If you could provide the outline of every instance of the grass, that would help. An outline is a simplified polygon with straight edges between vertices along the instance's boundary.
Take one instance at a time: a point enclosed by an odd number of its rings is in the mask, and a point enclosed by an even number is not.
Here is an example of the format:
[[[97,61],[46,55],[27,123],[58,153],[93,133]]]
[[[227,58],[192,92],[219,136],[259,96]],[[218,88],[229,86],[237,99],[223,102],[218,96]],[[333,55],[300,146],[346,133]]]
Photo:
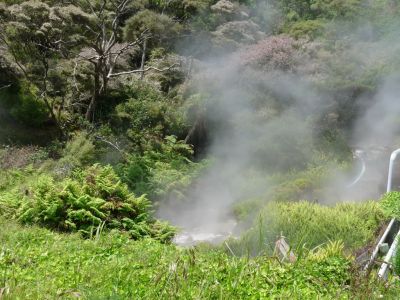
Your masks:
[[[116,231],[104,232],[92,239],[82,239],[79,234],[58,233],[36,226],[23,226],[15,222],[0,217],[0,299],[210,299],[333,299],[378,299],[396,299],[400,288],[399,280],[394,277],[385,285],[374,280],[362,277],[353,264],[353,259],[349,251],[365,244],[372,238],[383,217],[374,202],[358,204],[339,204],[333,207],[326,207],[304,202],[296,203],[271,203],[266,210],[277,218],[269,221],[266,232],[257,227],[250,234],[271,238],[271,233],[284,229],[290,242],[296,241],[300,246],[305,241],[309,247],[298,247],[294,250],[299,259],[294,263],[281,262],[274,255],[264,252],[254,257],[238,256],[237,245],[229,244],[235,253],[231,256],[228,250],[203,245],[190,249],[184,249],[168,244],[162,244],[151,238],[135,241],[126,234]],[[313,249],[308,248],[318,243],[325,243]]]
[[[380,206],[382,210],[387,217],[400,219],[400,192],[396,191],[392,191],[383,195],[380,201]]]
[[[323,188],[328,181],[332,179],[336,171],[347,169],[346,163],[336,163],[334,164],[326,159],[317,157],[318,161],[304,170],[293,170],[283,173],[276,173],[272,175],[267,175],[263,173],[248,174],[246,180],[242,180],[240,184],[246,187],[243,199],[233,206],[234,215],[240,220],[245,221],[249,219],[254,219],[255,215],[254,212],[259,212],[269,202],[296,202],[302,199],[306,199],[311,201],[325,198],[325,194],[327,191]],[[254,191],[260,190],[260,186],[264,186],[264,190],[256,195],[253,195]]]
[[[229,256],[225,251],[204,246],[192,249],[184,249],[171,245],[165,245],[151,239],[136,241],[131,240],[125,235],[116,232],[101,236],[93,240],[83,239],[77,234],[61,234],[37,227],[25,227],[0,218],[0,299],[7,299],[209,299],[330,299],[334,297],[338,299],[376,299],[380,298],[395,299],[400,289],[398,281],[392,281],[388,286],[372,281],[363,281],[352,265],[352,258],[343,254],[343,244],[339,242],[332,242],[323,247],[307,253],[292,264],[280,262],[276,257],[263,255],[254,258]]]
[[[304,248],[311,249],[327,242],[340,240],[344,242],[345,248],[350,252],[366,245],[374,239],[377,231],[382,223],[386,220],[378,204],[372,201],[361,203],[340,203],[333,206],[323,206],[318,204],[305,201],[284,203],[272,202],[267,204],[254,222],[253,227],[237,241],[233,241],[232,247],[234,247],[236,252],[241,253],[259,254],[264,252],[271,253],[274,247],[274,243],[281,234],[286,237],[290,245],[294,248]]]
[[[324,252],[317,252],[292,264],[281,263],[272,257],[262,256],[255,258],[233,257],[218,249],[181,249],[171,245],[164,245],[150,239],[134,241],[119,233],[112,233],[94,240],[83,240],[77,235],[60,234],[38,227],[23,227],[10,221],[0,220],[0,291],[3,287],[3,299],[71,299],[75,298],[92,299],[245,299],[276,298],[310,299],[332,295],[345,299],[349,296],[350,259],[340,253],[340,249],[328,255]]]

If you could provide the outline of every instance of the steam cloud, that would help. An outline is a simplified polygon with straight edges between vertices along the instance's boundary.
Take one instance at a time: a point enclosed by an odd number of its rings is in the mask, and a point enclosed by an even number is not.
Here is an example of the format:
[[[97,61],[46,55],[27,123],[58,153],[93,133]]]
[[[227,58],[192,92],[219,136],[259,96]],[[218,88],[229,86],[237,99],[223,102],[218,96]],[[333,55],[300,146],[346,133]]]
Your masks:
[[[268,193],[271,174],[285,172],[291,169],[306,167],[313,158],[313,143],[318,128],[312,128],[316,120],[327,118],[333,107],[337,107],[337,95],[322,91],[314,84],[316,78],[325,76],[318,69],[312,70],[315,60],[309,54],[314,46],[318,48],[318,43],[310,43],[307,57],[303,55],[297,58],[300,63],[296,71],[276,68],[268,71],[261,71],[256,68],[244,66],[242,53],[228,54],[224,57],[212,58],[198,63],[198,71],[192,81],[196,83],[194,90],[201,94],[207,108],[207,122],[213,133],[211,145],[208,150],[208,155],[213,158],[214,162],[201,177],[188,193],[189,202],[179,203],[171,199],[162,203],[159,212],[160,216],[183,228],[188,233],[184,238],[183,243],[193,240],[213,240],[235,232],[235,223],[232,213],[232,205],[245,198],[262,197]],[[376,94],[366,93],[362,94],[355,100],[354,107],[361,113],[352,121],[353,129],[347,133],[348,138],[347,142],[354,150],[359,149],[360,156],[349,171],[332,170],[334,179],[326,183],[325,192],[318,201],[329,204],[334,202],[350,200],[363,200],[378,197],[383,192],[382,185],[386,177],[388,152],[396,146],[400,127],[400,77],[391,75],[382,81]],[[388,39],[378,39],[370,24],[363,24],[350,33],[340,29],[341,41],[346,40],[351,47],[346,51],[347,57],[342,59],[356,60],[350,73],[354,76],[361,75],[362,69],[375,63],[373,59],[393,59],[400,44],[391,40],[391,46],[387,47]],[[366,171],[359,182],[349,189],[349,185],[361,170],[360,158],[366,162]],[[335,24],[339,29],[342,24]],[[371,46],[363,48],[366,43]],[[326,126],[330,126],[328,120]]]
[[[190,202],[179,204],[173,201],[165,201],[160,208],[160,216],[173,222],[179,226],[192,233],[192,238],[207,239],[217,238],[233,232],[235,223],[232,214],[232,205],[243,199],[261,196],[268,191],[268,172],[287,170],[294,166],[303,167],[312,157],[311,149],[313,131],[307,119],[322,114],[324,110],[324,101],[330,101],[330,99],[319,94],[306,82],[291,74],[281,72],[267,73],[251,70],[244,70],[242,64],[236,55],[232,55],[219,62],[210,61],[204,65],[198,76],[194,81],[199,82],[198,91],[207,96],[208,122],[213,129],[212,143],[207,153],[214,158],[214,162],[189,193]],[[286,100],[285,108],[275,107],[281,104],[274,102],[278,98]]]

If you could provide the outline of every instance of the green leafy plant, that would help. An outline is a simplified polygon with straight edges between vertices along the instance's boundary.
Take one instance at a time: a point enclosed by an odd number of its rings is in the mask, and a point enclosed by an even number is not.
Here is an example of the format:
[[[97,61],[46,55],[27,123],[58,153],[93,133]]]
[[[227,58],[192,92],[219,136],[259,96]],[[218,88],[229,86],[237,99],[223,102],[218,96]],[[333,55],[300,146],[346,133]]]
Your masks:
[[[6,108],[7,108],[9,115],[19,122],[26,125],[30,126],[39,127],[43,125],[49,119],[45,104],[41,101],[37,95],[38,93],[37,88],[33,85],[27,82],[21,81],[18,85],[9,89],[0,90],[0,104]]]
[[[379,203],[381,208],[385,215],[389,217],[400,218],[400,192],[396,191],[391,191],[393,192],[386,193],[381,199]]]
[[[24,224],[36,224],[57,230],[70,232],[78,231],[88,238],[97,228],[102,227],[109,229],[115,229],[128,232],[132,238],[137,239],[148,236],[166,242],[172,239],[175,229],[166,223],[151,219],[151,205],[145,195],[137,197],[130,193],[127,186],[121,182],[110,166],[103,167],[95,165],[86,169],[74,171],[71,177],[57,183],[53,178],[47,175],[43,175],[38,178],[36,183],[29,185],[26,189],[24,195],[14,195],[20,199],[18,208],[15,212],[15,217]]]
[[[393,191],[385,194],[381,199],[379,203],[380,206],[384,214],[388,217],[393,218],[400,219],[400,192],[398,191]],[[397,274],[400,274],[400,246],[397,246],[397,249],[396,254],[393,260],[394,269]]]
[[[159,148],[165,137],[173,134],[179,136],[183,136],[186,127],[178,104],[172,100],[167,98],[151,84],[133,83],[123,92],[128,98],[125,102],[121,103],[115,107],[114,113],[111,119],[111,125],[117,135],[122,135],[128,139],[130,148],[138,152],[142,152]]]
[[[315,38],[323,33],[324,25],[325,25],[323,20],[318,19],[316,20],[307,20],[296,22],[290,26],[289,27],[287,31],[289,35],[294,37],[295,38],[302,38],[306,37],[314,39]]]
[[[182,141],[178,141],[176,137],[172,136],[167,136],[162,144],[160,144],[160,149],[145,151],[144,155],[133,154],[128,158],[128,162],[119,166],[118,171],[122,179],[138,194],[147,193],[152,200],[159,200],[167,196],[182,197],[185,190],[203,167],[205,166],[206,162],[200,163],[194,163],[188,158],[193,155],[193,151],[190,146],[186,144]]]
[[[72,137],[66,144],[63,150],[62,157],[59,163],[67,163],[75,167],[80,167],[88,164],[94,161],[96,153],[95,152],[95,147],[92,138],[84,131],[76,132]]]

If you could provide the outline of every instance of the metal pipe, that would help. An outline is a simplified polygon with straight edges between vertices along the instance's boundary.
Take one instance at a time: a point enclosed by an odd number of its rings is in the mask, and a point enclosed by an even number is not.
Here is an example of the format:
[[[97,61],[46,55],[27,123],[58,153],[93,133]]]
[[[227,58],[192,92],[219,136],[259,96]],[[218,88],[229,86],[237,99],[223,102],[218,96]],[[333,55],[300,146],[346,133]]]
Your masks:
[[[400,236],[400,230],[399,230],[394,239],[386,256],[385,257],[380,269],[378,273],[379,278],[385,279],[386,280],[388,276],[388,269],[389,263],[391,259],[396,253],[397,243],[398,245],[398,240]],[[391,192],[392,188],[393,172],[394,167],[394,163],[396,159],[398,154],[400,153],[400,149],[397,149],[391,153],[389,165],[388,175],[387,188],[386,192]],[[394,217],[389,224],[384,234],[387,238],[387,235],[390,231],[396,221]],[[381,240],[377,247],[378,251],[381,243]]]
[[[386,192],[390,192],[392,188],[393,169],[394,165],[394,161],[396,160],[397,156],[400,152],[400,148],[394,151],[393,151],[390,157],[389,168],[388,175],[387,188]]]
[[[378,277],[383,279],[386,280],[388,276],[388,269],[389,263],[391,259],[396,253],[398,242],[398,240],[400,236],[400,231],[399,231],[396,236],[387,254],[384,259],[384,263],[382,264],[380,269],[378,273]]]
[[[395,219],[392,219],[389,224],[387,228],[380,239],[371,256],[368,262],[364,268],[364,270],[367,270],[371,265],[373,263],[379,252],[379,246],[384,243],[394,223]]]
[[[356,150],[355,153],[355,158],[359,158],[358,159],[361,163],[361,168],[360,172],[356,178],[349,184],[348,183],[347,188],[349,188],[353,186],[360,181],[360,180],[363,176],[366,170],[366,165],[365,161],[363,157],[364,152],[361,150]]]

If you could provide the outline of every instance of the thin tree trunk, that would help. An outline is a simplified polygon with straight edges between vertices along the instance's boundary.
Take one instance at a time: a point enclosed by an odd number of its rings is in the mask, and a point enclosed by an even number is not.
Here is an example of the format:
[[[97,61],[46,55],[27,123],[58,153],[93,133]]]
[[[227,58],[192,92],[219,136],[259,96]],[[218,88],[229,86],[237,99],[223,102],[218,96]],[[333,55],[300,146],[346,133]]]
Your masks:
[[[93,94],[90,102],[85,115],[86,120],[91,121],[95,120],[94,119],[94,115],[97,103],[100,95],[100,90],[99,92],[100,86],[100,74],[99,65],[95,63],[94,77],[94,81]]]
[[[142,72],[141,71],[141,75],[140,79],[143,80],[145,75],[144,69],[145,65],[146,55],[147,44],[147,40],[145,37],[143,44],[143,48],[141,64],[141,68],[140,68]]]
[[[63,136],[63,132],[61,126],[57,117],[54,111],[53,106],[48,100],[47,97],[47,87],[48,71],[49,67],[48,62],[44,59],[43,58],[42,63],[44,68],[43,85],[43,89],[42,94],[41,96],[50,114],[51,119],[52,119],[56,126],[58,131],[59,131],[60,136]]]

